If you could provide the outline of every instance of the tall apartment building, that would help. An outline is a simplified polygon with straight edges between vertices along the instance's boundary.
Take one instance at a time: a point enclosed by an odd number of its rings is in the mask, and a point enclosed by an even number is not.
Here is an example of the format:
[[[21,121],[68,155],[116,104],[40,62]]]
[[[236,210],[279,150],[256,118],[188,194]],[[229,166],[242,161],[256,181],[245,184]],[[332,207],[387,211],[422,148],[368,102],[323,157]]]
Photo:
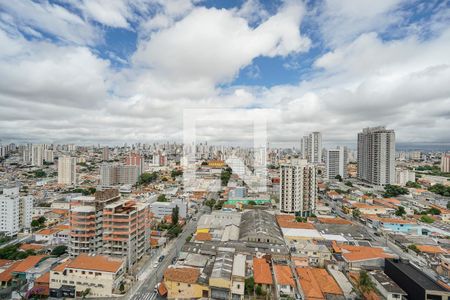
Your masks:
[[[14,236],[23,229],[27,229],[31,228],[31,224],[33,212],[33,204],[34,200],[32,196],[20,197],[19,190],[18,186],[13,188],[7,188],[3,189],[3,194],[0,195],[0,231],[6,235],[10,236]]]
[[[338,174],[343,178],[347,177],[346,167],[348,162],[347,147],[340,146],[335,149],[326,150],[325,156],[326,170],[326,179],[334,179]]]
[[[69,216],[70,234],[68,251],[71,257],[75,257],[81,253],[89,253],[94,254],[102,253],[103,245],[103,211],[104,207],[119,200],[120,199],[120,195],[117,189],[107,189],[109,190],[97,191],[94,196],[81,196],[72,199],[70,205]]]
[[[450,154],[443,154],[441,160],[441,172],[450,173]]]
[[[71,185],[76,185],[77,183],[76,172],[76,159],[77,158],[64,155],[58,158],[58,184]]]
[[[280,167],[280,211],[290,213],[294,213],[300,216],[306,217],[315,212],[317,192],[317,185],[316,170],[315,166],[306,162],[306,160],[298,160]]]
[[[44,156],[44,145],[35,144],[37,145],[32,145],[31,152],[31,164],[34,166],[39,166],[37,167],[43,166]]]
[[[149,247],[150,232],[149,207],[149,203],[143,203],[130,200],[124,200],[112,203],[105,206],[103,212],[103,253],[110,256],[127,257],[127,269],[131,268],[136,262],[140,260],[147,251]]]
[[[144,170],[144,157],[136,153],[130,153],[127,157],[125,161],[125,165],[128,166],[137,166],[138,168],[138,176],[140,176]]]
[[[302,158],[307,160],[308,162],[313,163],[321,163],[322,161],[322,136],[320,132],[313,132],[308,135],[309,136],[304,136],[301,140],[301,146]]]
[[[107,146],[105,146],[102,151],[102,160],[104,161],[108,161],[110,156],[109,155],[109,147]]]
[[[102,164],[100,168],[100,185],[108,187],[108,186],[112,186],[122,184],[127,184],[134,185],[137,181],[139,177],[139,167],[134,165],[107,164]]]
[[[32,160],[32,144],[28,143],[28,144],[21,147],[20,148],[22,155],[22,159],[23,163],[28,165],[31,164]]]
[[[389,184],[395,184],[395,131],[381,127],[366,128],[358,134],[357,173],[357,177],[360,179],[379,186]]]
[[[49,163],[53,163],[54,161],[54,154],[53,150],[49,150],[47,149],[45,150],[44,151],[44,161]]]

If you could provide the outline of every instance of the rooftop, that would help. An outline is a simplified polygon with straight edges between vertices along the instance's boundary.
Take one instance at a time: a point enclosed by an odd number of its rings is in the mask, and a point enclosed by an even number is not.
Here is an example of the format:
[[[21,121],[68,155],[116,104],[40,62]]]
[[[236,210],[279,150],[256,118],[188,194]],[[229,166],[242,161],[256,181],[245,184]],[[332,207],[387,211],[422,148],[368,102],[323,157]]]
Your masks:
[[[305,294],[307,299],[326,299],[326,294],[335,295],[343,295],[342,290],[334,279],[325,269],[314,268],[310,268],[296,268],[297,273],[299,277],[299,281],[302,288]]]
[[[199,269],[193,268],[183,267],[181,268],[169,268],[165,270],[164,275],[164,280],[169,281],[188,283],[193,284],[191,283],[196,283],[200,273]]]
[[[290,285],[291,287],[295,287],[295,283],[292,272],[290,267],[286,265],[279,265],[275,264],[274,266],[273,264],[274,273],[276,280],[277,284],[282,285]]]
[[[380,270],[374,270],[369,273],[374,279],[384,287],[388,292],[393,293],[402,294],[406,295],[405,291],[398,286],[393,280],[382,271]]]
[[[254,257],[253,260],[253,267],[254,279],[255,283],[260,284],[267,284],[271,285],[273,283],[272,278],[270,266],[264,258],[258,258]]]
[[[114,273],[118,271],[123,264],[123,260],[118,258],[112,258],[108,256],[98,255],[93,255],[81,254],[74,259],[65,267],[68,268],[79,269],[100,271],[105,272],[110,272]]]

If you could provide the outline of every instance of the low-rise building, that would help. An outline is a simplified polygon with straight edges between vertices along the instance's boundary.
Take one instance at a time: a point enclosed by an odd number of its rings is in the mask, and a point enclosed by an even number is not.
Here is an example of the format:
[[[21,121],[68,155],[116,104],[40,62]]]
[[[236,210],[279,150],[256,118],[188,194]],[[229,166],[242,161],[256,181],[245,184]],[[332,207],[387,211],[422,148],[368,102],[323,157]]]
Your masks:
[[[270,294],[273,287],[273,284],[272,273],[270,265],[265,258],[258,258],[254,257],[253,260],[253,274],[255,285],[259,286],[261,287],[263,291],[265,291]]]
[[[273,267],[276,289],[279,294],[287,295],[293,297],[296,293],[296,286],[294,277],[291,270],[290,266],[286,265],[274,264]]]
[[[318,300],[333,299],[337,300],[339,299],[344,300],[345,298],[343,292],[335,280],[325,269],[313,268],[296,268],[297,273],[301,290],[302,290],[306,300]]]
[[[401,289],[394,281],[381,270],[375,270],[370,272],[369,271],[369,275],[372,279],[375,284],[376,288],[380,293],[386,300],[393,300],[405,298],[407,296],[406,292]]]
[[[101,255],[96,255],[80,254],[80,255],[57,266],[50,271],[50,297],[81,297],[84,292],[89,291],[89,296],[100,297],[111,297],[114,293],[118,293],[123,279],[125,267],[125,263],[123,259],[110,257]]]
[[[170,267],[165,270],[163,280],[164,280],[164,284],[167,290],[167,297],[170,299],[179,299],[181,298],[188,299],[209,298],[209,289],[207,284],[203,284],[199,282],[200,277],[201,273],[198,268],[184,267]]]

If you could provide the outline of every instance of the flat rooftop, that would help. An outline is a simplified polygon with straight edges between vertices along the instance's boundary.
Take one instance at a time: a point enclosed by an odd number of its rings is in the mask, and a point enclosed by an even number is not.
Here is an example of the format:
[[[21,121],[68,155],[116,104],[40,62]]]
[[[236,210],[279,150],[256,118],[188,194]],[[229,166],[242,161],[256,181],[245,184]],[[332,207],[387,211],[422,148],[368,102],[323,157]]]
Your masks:
[[[446,292],[447,290],[445,289],[430,278],[421,271],[417,269],[409,263],[406,263],[399,260],[391,259],[386,259],[399,270],[413,280],[424,289],[427,290],[441,291]]]

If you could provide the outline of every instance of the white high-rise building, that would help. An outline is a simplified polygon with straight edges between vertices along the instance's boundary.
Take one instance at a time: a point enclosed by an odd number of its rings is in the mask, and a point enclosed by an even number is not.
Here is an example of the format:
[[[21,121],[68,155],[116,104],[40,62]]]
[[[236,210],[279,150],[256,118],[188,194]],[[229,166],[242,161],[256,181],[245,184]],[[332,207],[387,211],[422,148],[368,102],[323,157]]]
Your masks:
[[[395,131],[381,127],[366,128],[358,134],[357,173],[358,178],[360,179],[379,186],[389,184],[395,184]]]
[[[44,145],[40,145],[36,144],[38,145],[32,145],[31,160],[31,164],[34,166],[39,166],[37,167],[43,166],[44,156]]]
[[[100,168],[100,185],[107,187],[116,185],[121,184],[126,184],[135,185],[139,178],[139,167],[134,165],[129,165],[111,164],[103,163]]]
[[[280,211],[290,213],[296,213],[296,214],[304,217],[309,216],[315,212],[316,205],[317,189],[316,167],[305,160],[297,160],[280,167]]]
[[[53,150],[44,150],[44,161],[49,163],[53,163],[54,161],[54,154]]]
[[[31,225],[33,210],[33,204],[34,200],[32,196],[20,197],[19,188],[15,187],[16,188],[7,188],[3,189],[3,193],[0,197],[0,232],[1,232],[9,236],[14,236],[23,229],[29,229]]]
[[[75,186],[77,184],[76,171],[76,159],[77,158],[64,155],[58,158],[58,184],[71,185]]]
[[[313,163],[321,163],[322,161],[322,136],[320,132],[313,132],[308,135],[309,136],[304,136],[301,140],[301,145],[300,145],[302,156],[302,158],[307,160],[308,162]]]
[[[340,146],[335,149],[330,149],[326,151],[325,159],[326,165],[326,179],[334,179],[338,174],[342,178],[346,178],[347,176],[346,168],[348,160],[347,147]]]

